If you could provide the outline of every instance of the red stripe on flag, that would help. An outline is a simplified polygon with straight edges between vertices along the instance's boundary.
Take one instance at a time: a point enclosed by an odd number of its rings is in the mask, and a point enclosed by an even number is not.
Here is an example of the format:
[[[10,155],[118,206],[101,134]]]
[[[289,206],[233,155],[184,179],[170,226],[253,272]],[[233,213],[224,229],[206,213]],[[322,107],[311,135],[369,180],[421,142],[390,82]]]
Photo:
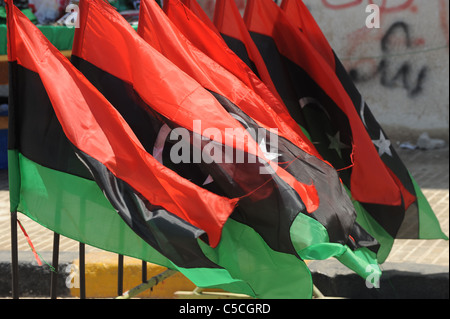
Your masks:
[[[332,49],[324,34],[304,3],[300,0],[283,0],[282,4],[280,5],[281,9],[285,12],[291,23],[301,30],[316,49],[319,54],[320,53],[334,71],[335,67],[335,57]]]
[[[164,13],[153,0],[143,0],[141,2],[138,34],[155,48],[159,48],[166,57],[177,65],[205,88],[226,97],[249,116],[263,124],[266,129],[279,128],[281,134],[286,133],[286,137],[294,141],[298,145],[305,146],[306,138],[302,139],[296,134],[285,128],[286,126],[272,109],[253,91],[236,77],[209,58],[189,42],[171,22]],[[314,185],[306,185],[301,183],[282,168],[267,161],[274,167],[277,174],[299,193],[310,213],[314,212],[319,204],[318,195]]]
[[[353,139],[354,163],[351,179],[352,196],[360,202],[401,206],[402,199],[400,190],[392,177],[386,169],[352,102],[335,73],[325,59],[320,55],[302,32],[291,23],[284,12],[272,0],[248,0],[244,20],[249,31],[268,36],[274,40],[281,55],[297,65],[309,75],[346,115],[349,121]]]
[[[10,61],[15,59],[22,66],[39,74],[60,123],[66,136],[75,147],[105,165],[111,173],[129,185],[153,204],[162,207],[196,227],[208,233],[210,245],[214,247],[219,243],[223,226],[234,209],[238,200],[219,196],[195,185],[161,164],[145,150],[131,129],[115,108],[96,89],[45,37],[16,6],[8,9],[8,28],[13,30],[16,35],[7,42],[15,49],[15,55],[10,55]],[[168,66],[169,61],[142,55],[146,51],[143,47],[139,52],[132,50],[137,56],[137,62],[145,60],[156,68],[166,65],[170,72],[158,71],[176,77],[171,83],[183,83],[170,92],[167,84],[164,91],[156,89],[157,97],[162,101],[172,97],[172,103],[162,103],[165,111],[171,108],[177,115],[175,120],[184,119],[187,114],[199,113],[189,109],[189,106],[202,104],[192,100],[203,101],[208,106],[200,105],[206,118],[210,115],[206,111],[215,101],[211,95],[174,66]],[[107,28],[107,32],[116,31],[118,47],[123,48],[115,54],[123,54],[128,46],[126,34],[117,32],[117,28],[101,25],[102,19],[94,19],[90,16],[81,14],[81,4],[91,4],[91,1],[80,2],[80,17],[88,18],[101,29]],[[102,49],[96,46],[97,51],[89,54],[97,54],[108,63],[115,47]],[[147,76],[155,78],[151,69],[149,73],[141,72],[135,83],[143,85],[147,91],[149,86]],[[130,69],[113,64],[114,68],[120,70],[120,74],[127,76],[126,80],[132,79],[139,72],[129,73]],[[123,21],[130,29],[129,34],[135,36],[134,40],[140,37],[121,16],[119,20],[109,21],[114,26]],[[96,13],[104,20],[106,14],[117,12],[100,13]],[[140,46],[151,48],[141,39]],[[184,102],[185,110],[180,109],[180,102]],[[125,59],[124,64],[129,63],[134,59]],[[184,85],[191,83],[189,92]],[[222,123],[226,128],[229,124]]]
[[[284,104],[278,94],[274,95],[265,83],[259,79],[241,59],[229,49],[224,40],[211,30],[188,8],[183,5],[180,0],[166,0],[164,8],[166,14],[177,29],[197,48],[240,80],[262,98],[263,100],[276,114],[270,118],[266,116],[264,121],[262,118],[263,113],[257,112],[252,113],[246,110],[247,114],[257,121],[263,124],[267,127],[278,128],[282,134],[285,134],[306,152],[320,158],[321,157],[315,148],[305,135],[298,124],[293,120]],[[148,31],[156,26],[143,22],[139,28],[141,35],[148,28],[146,35],[147,42],[151,42],[155,48],[160,48],[155,31],[154,33]],[[273,124],[277,116],[285,123],[280,126]],[[232,16],[228,16],[227,19],[231,18],[230,23],[234,24],[234,20]],[[248,34],[241,18],[243,30]],[[264,60],[261,65],[265,68]],[[249,40],[254,45],[253,41]],[[255,47],[257,53],[259,53]]]

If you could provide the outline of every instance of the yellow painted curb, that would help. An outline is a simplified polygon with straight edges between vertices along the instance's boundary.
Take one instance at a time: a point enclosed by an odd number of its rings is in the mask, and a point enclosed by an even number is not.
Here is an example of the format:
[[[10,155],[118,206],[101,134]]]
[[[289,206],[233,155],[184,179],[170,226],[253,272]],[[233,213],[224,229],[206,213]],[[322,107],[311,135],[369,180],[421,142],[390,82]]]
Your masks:
[[[118,255],[106,252],[92,252],[85,255],[85,272],[86,298],[113,298],[117,297],[118,272]],[[196,287],[190,280],[180,273],[176,274],[164,280],[152,288],[135,297],[142,298],[151,298],[168,299],[175,298],[175,292],[180,291],[193,291]],[[123,293],[141,284],[142,282],[142,261],[128,257],[124,257],[123,278]],[[147,279],[164,272],[167,268],[155,264],[147,263]],[[72,297],[80,297],[80,291],[77,279],[76,277],[69,283],[73,287],[70,289]],[[75,260],[73,269],[78,269],[79,260]],[[76,276],[75,271],[71,277]]]

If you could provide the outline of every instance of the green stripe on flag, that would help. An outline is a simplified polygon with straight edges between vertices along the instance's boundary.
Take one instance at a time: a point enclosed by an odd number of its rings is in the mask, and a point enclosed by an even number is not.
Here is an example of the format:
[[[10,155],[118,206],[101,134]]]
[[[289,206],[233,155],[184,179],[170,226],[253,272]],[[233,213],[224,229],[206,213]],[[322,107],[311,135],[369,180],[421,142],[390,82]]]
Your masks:
[[[124,254],[128,256],[148,260],[166,267],[172,267],[171,262],[154,250],[131,230],[117,213],[94,181],[47,168],[37,164],[16,151],[9,150],[9,159],[17,158],[17,167],[10,166],[10,173],[20,172],[20,176],[10,179],[11,209],[17,206],[17,210],[43,226],[67,237],[108,251]]]
[[[362,227],[373,237],[377,240],[380,245],[380,248],[377,253],[377,259],[379,264],[384,263],[390,253],[394,243],[394,238],[382,227],[379,224],[364,208],[358,201],[352,200],[354,206],[357,213],[357,217],[356,222]]]
[[[179,271],[200,288],[219,288],[230,292],[243,294],[264,299],[298,298],[308,299],[312,297],[312,279],[309,270],[304,262],[292,255],[273,251],[252,228],[230,219],[224,227],[221,241],[217,248],[212,248],[199,239],[199,243],[206,256],[224,269],[195,268],[191,269],[177,267],[150,246],[131,230],[113,208],[94,181],[44,167],[30,160],[16,150],[8,150],[11,199],[11,210],[15,209],[47,228],[64,236],[104,250],[140,259]]]
[[[293,243],[296,248],[299,255],[305,260],[323,260],[334,257],[344,265],[356,272],[360,277],[365,278],[372,273],[367,271],[368,267],[381,274],[378,264],[377,257],[375,253],[366,248],[360,248],[353,251],[347,246],[337,243],[333,243],[329,242],[328,233],[324,226],[317,221],[303,214],[299,214],[292,224],[291,231],[291,236]]]
[[[448,240],[448,238],[442,231],[438,220],[435,214],[428,201],[424,195],[421,189],[413,177],[411,176],[412,181],[415,189],[418,204],[419,212],[419,239],[441,239]]]
[[[11,163],[18,163],[10,166],[10,173],[14,178],[10,180],[11,196],[14,207],[19,211],[43,226],[64,236],[104,250],[140,259],[179,271],[197,285],[203,287],[212,287],[226,289],[233,292],[251,294],[252,290],[244,283],[237,279],[233,279],[225,269],[187,269],[176,266],[149,245],[131,230],[117,213],[111,205],[95,182],[79,177],[44,167],[28,159],[20,153],[14,150],[8,150]]]
[[[222,239],[218,247],[213,249],[205,244],[201,246],[207,256],[214,262],[228,270],[233,277],[241,278],[250,284],[258,298],[267,299],[308,299],[312,298],[312,292],[313,284],[311,274],[305,262],[290,254],[277,252],[269,248],[265,242],[258,233],[250,227],[229,219],[226,224],[223,230]]]

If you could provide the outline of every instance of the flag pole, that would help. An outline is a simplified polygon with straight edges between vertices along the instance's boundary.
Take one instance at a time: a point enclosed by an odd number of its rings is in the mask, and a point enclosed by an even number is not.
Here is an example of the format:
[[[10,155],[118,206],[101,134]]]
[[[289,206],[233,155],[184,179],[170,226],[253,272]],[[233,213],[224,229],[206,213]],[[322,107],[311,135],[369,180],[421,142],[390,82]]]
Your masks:
[[[58,272],[59,254],[60,234],[54,232],[53,245],[53,250],[52,267],[53,265],[55,271],[51,272],[51,278],[50,297],[52,299],[56,299],[57,297],[57,284]]]
[[[81,242],[79,242],[79,273],[80,295],[80,299],[86,299],[86,295],[85,274],[85,244]]]
[[[143,260],[142,263],[142,283],[148,282],[147,281],[147,262]]]
[[[17,230],[17,211],[13,211],[11,214],[11,254],[12,260],[11,264],[12,268],[12,299],[19,299],[18,282],[18,253]]]
[[[117,283],[118,295],[122,295],[123,293],[123,280],[124,260],[124,256],[120,254],[118,256],[118,279]]]

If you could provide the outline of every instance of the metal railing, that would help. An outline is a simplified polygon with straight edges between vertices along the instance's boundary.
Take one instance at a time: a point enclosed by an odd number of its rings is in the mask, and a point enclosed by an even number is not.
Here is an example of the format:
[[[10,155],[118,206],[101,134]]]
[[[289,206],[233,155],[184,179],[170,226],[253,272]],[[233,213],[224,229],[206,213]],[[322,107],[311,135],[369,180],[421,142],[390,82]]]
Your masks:
[[[169,269],[149,279],[147,277],[147,262],[142,260],[142,283],[136,287],[125,292],[123,291],[124,271],[124,255],[118,254],[117,298],[118,299],[129,299],[134,297],[146,290],[150,289],[165,279],[173,275],[178,272]],[[17,216],[17,212],[11,212],[11,253],[12,299],[20,299],[19,286],[19,271],[17,226],[18,222]],[[58,282],[60,234],[53,232],[53,239],[52,264],[53,270],[50,276],[50,299],[56,299],[58,296]],[[79,279],[80,299],[86,299],[86,289],[85,244],[79,241]]]
[[[149,279],[147,277],[147,261],[142,261],[141,267],[142,275],[141,279],[142,283],[135,287],[127,291],[123,292],[124,270],[124,255],[118,254],[117,295],[116,299],[130,299],[155,286],[164,280],[177,273],[175,270],[168,269],[157,275]],[[12,285],[12,299],[19,299],[19,272],[18,249],[17,227],[18,221],[17,216],[17,212],[11,212],[11,231]],[[50,298],[55,300],[58,296],[57,286],[58,280],[59,247],[60,241],[60,234],[54,232],[53,240],[52,263],[53,270],[50,279]],[[181,292],[177,295],[184,299],[200,298],[217,299],[223,298],[240,299],[247,299],[252,297],[244,295],[228,293],[220,293],[204,294],[202,288],[197,288],[191,292]],[[80,299],[86,299],[85,243],[79,242],[79,279]],[[323,295],[318,288],[314,284],[313,295],[313,299],[326,299],[330,298]]]

